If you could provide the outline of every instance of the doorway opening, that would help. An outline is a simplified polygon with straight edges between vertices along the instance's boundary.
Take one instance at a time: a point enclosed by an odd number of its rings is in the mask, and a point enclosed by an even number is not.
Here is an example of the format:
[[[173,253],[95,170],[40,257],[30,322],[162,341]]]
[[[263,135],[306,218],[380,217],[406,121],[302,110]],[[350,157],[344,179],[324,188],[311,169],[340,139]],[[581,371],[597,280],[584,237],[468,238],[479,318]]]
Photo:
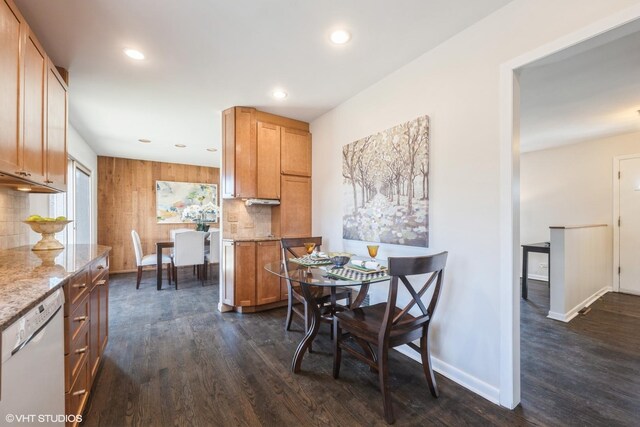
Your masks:
[[[521,353],[521,337],[523,341],[528,337],[522,336],[520,330],[521,308],[521,243],[521,205],[520,201],[523,182],[525,178],[522,174],[525,165],[521,163],[521,131],[523,84],[527,83],[523,77],[523,72],[529,64],[538,65],[551,64],[570,54],[569,47],[585,48],[582,42],[595,42],[602,45],[612,40],[601,39],[597,40],[598,36],[611,37],[615,35],[612,30],[620,29],[627,24],[638,27],[640,21],[636,21],[640,16],[640,8],[634,8],[604,20],[570,36],[504,64],[501,70],[502,88],[502,134],[501,163],[502,167],[501,208],[501,255],[504,262],[501,277],[502,290],[501,301],[504,305],[501,314],[502,329],[501,342],[501,389],[512,393],[501,394],[501,405],[515,407],[521,400],[521,372],[524,386],[526,386],[527,369],[525,355]],[[554,361],[562,360],[562,355],[548,350],[563,346],[562,337],[557,337],[556,346],[547,347],[547,354],[555,357]],[[608,281],[611,285],[613,262],[609,254]],[[550,265],[541,261],[536,264],[545,274]],[[570,199],[565,199],[564,211],[574,208]],[[568,170],[575,165],[575,159],[571,159],[562,169]],[[551,286],[552,290],[555,274],[561,272],[552,267]],[[611,202],[610,200],[606,222],[611,223]],[[588,190],[588,184],[576,187],[578,191]],[[549,231],[549,237],[537,239],[542,242],[553,240]],[[611,171],[606,185],[611,189]],[[558,378],[547,377],[548,385]],[[523,391],[523,404],[527,404],[525,396],[527,391]],[[544,381],[538,371],[538,380]],[[523,346],[522,351],[529,351],[529,348]],[[622,31],[630,31],[629,26]],[[621,38],[620,33],[613,38]],[[551,244],[551,254],[555,250]],[[609,157],[609,169],[612,162]],[[553,321],[558,325],[565,324]],[[549,289],[547,283],[542,283]]]

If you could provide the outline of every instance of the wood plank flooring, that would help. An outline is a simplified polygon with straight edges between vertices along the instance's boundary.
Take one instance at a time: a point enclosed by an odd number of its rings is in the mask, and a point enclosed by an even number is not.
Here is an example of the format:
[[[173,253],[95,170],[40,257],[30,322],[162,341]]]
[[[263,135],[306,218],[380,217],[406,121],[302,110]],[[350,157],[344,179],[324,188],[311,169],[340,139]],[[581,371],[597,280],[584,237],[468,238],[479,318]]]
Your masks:
[[[281,309],[255,314],[218,313],[218,285],[202,286],[186,271],[180,275],[185,278],[177,292],[172,287],[156,292],[154,272],[145,273],[140,289],[135,291],[135,274],[113,275],[110,282],[110,336],[105,358],[84,418],[83,426],[368,426],[383,425],[381,397],[377,387],[377,378],[366,366],[344,355],[340,380],[331,377],[332,358],[327,325],[323,326],[313,354],[305,357],[302,374],[294,375],[289,370],[292,354],[302,335],[301,323],[296,320],[292,332],[283,331],[285,311]],[[568,325],[545,319],[549,298],[545,284],[531,281],[529,301],[522,303],[523,320],[522,343],[523,404],[512,412],[495,405],[439,375],[440,399],[431,398],[420,365],[397,352],[391,354],[391,381],[397,425],[633,425],[640,410],[640,369],[638,333],[640,325],[640,298],[609,294],[595,304],[591,312]]]

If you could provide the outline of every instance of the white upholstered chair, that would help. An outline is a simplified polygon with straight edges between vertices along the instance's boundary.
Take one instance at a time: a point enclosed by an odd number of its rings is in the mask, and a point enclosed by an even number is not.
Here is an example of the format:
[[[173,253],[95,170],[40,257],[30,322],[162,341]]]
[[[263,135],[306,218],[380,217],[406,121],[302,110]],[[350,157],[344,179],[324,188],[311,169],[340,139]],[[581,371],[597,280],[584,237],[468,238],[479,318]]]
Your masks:
[[[173,255],[171,259],[173,270],[173,279],[178,289],[177,267],[184,266],[195,266],[199,268],[203,266],[205,261],[204,241],[207,233],[199,231],[186,231],[175,234]],[[203,277],[203,273],[199,276]]]
[[[140,237],[136,231],[132,229],[131,233],[137,265],[137,272],[136,289],[139,289],[142,275],[143,267],[152,266],[158,268],[157,263],[157,255],[156,253],[145,255],[143,253]],[[171,260],[169,256],[163,255],[162,260],[163,265],[167,263],[167,271],[170,284],[171,280]],[[158,267],[162,269],[162,266]]]
[[[175,241],[175,235],[179,233],[193,231],[195,230],[192,228],[181,228],[179,229],[174,229],[170,230],[170,237],[171,241]]]

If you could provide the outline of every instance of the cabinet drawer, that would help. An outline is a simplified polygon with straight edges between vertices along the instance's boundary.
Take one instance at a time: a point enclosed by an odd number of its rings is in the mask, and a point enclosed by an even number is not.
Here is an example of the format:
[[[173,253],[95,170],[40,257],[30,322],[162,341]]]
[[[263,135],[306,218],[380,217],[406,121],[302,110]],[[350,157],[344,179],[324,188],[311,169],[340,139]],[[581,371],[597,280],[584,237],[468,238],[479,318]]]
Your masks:
[[[84,357],[79,367],[78,376],[69,391],[65,394],[66,412],[67,415],[72,415],[76,416],[81,415],[87,400],[89,393],[89,379],[88,358]],[[78,422],[68,422],[66,426],[76,426]],[[73,421],[75,417],[70,417],[71,421]]]
[[[71,344],[78,336],[84,326],[89,323],[89,308],[90,300],[88,294],[80,303],[79,302],[71,314],[67,317],[65,317],[65,354],[69,354]]]
[[[64,311],[65,316],[68,316],[70,312],[74,311],[78,303],[88,294],[89,286],[89,276],[87,270],[83,270],[82,272],[72,277],[64,287],[65,300]]]
[[[91,266],[91,273],[92,283],[100,279],[101,275],[105,273],[108,269],[109,265],[109,260],[107,255],[95,261]]]
[[[77,379],[83,368],[83,364],[87,363],[89,352],[89,340],[90,336],[89,321],[83,325],[83,326],[77,333],[76,339],[71,340],[69,352],[65,357],[65,390],[68,392]]]

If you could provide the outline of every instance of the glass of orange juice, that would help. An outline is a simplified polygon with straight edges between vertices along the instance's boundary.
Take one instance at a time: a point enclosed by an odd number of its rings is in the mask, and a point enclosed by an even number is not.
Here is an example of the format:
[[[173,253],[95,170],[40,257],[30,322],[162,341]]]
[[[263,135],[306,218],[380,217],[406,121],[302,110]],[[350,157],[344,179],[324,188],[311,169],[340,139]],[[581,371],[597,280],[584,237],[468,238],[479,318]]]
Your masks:
[[[372,261],[375,261],[375,259],[378,253],[379,245],[367,245],[367,248],[368,252],[372,259]]]

